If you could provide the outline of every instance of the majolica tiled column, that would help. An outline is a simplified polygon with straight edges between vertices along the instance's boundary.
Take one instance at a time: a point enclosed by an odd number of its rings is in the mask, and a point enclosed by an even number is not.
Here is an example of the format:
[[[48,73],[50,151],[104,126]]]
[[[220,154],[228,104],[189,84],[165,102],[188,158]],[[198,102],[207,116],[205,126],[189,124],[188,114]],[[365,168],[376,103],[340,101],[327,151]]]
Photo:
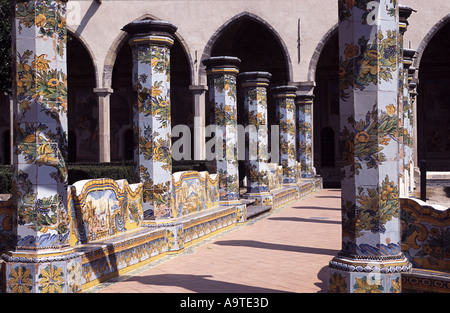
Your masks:
[[[414,80],[416,69],[415,67],[410,66],[408,70],[409,78],[409,92],[410,114],[411,125],[412,147],[413,145],[412,153],[412,157],[410,172],[411,179],[410,180],[410,190],[412,191],[415,189],[416,185],[414,178],[414,174],[418,165],[417,142],[417,129],[416,125],[417,121],[414,115],[414,113],[416,110],[415,106],[417,93],[416,88],[417,88],[417,84]]]
[[[172,193],[172,169],[171,136],[170,83],[170,48],[174,42],[173,35],[178,28],[172,24],[164,21],[145,20],[129,23],[122,29],[130,35],[129,43],[132,49],[133,61],[133,113],[134,135],[136,144],[135,155],[136,172],[144,186],[143,191],[143,198],[144,219],[158,219],[175,217],[173,212]]]
[[[31,1],[16,1],[12,28],[14,76],[13,89],[15,107],[14,118],[14,161],[13,196],[16,215],[14,222],[17,235],[15,247],[1,257],[6,261],[6,292],[44,293],[49,292],[71,292],[80,290],[81,260],[68,246],[70,223],[67,201],[67,106],[66,27],[65,23],[66,9],[65,1]]]
[[[280,86],[272,88],[274,98],[276,102],[280,129],[280,164],[283,168],[283,184],[297,184],[296,149],[296,111],[295,100],[297,87],[293,86]]]
[[[222,139],[222,147],[216,146],[214,163],[219,177],[219,194],[221,204],[231,204],[239,202],[239,182],[237,152],[238,137],[237,128],[237,101],[236,80],[240,63],[240,59],[235,57],[219,56],[203,60],[203,63],[206,67],[208,77],[209,95],[209,105],[212,110],[212,121],[217,128],[217,132],[215,135],[219,140]]]
[[[398,9],[396,1],[380,0],[368,3],[361,1],[351,2],[339,0],[339,29],[341,142],[343,169],[343,178],[341,183],[342,197],[342,249],[330,263],[328,274],[328,287],[330,292],[382,292],[393,293],[401,291],[401,273],[410,270],[411,266],[401,251],[398,159],[399,155],[398,134]]]
[[[295,100],[297,111],[297,159],[301,164],[301,178],[309,178],[313,177],[313,173],[312,136],[312,107],[313,103],[314,95],[298,95]]]
[[[412,78],[410,74],[411,67],[414,73],[414,68],[412,68],[413,59],[416,53],[416,50],[407,49],[403,49],[403,63],[404,71],[403,90],[404,112],[404,131],[403,135],[404,149],[404,169],[407,175],[405,183],[406,185],[405,196],[408,197],[413,195],[414,183],[414,162],[413,158],[414,148],[414,118],[413,103],[410,92],[411,86],[411,80]]]
[[[267,112],[267,88],[269,85],[269,80],[272,75],[267,72],[247,72],[239,75],[244,92],[244,109],[246,117],[246,126],[248,129],[248,145],[246,150],[247,188],[247,193],[252,194],[265,193],[269,192],[268,159],[268,135]]]
[[[399,5],[399,38],[398,42],[399,48],[399,52],[398,56],[399,60],[399,102],[398,106],[399,122],[399,162],[400,188],[399,193],[400,197],[409,196],[410,166],[411,166],[410,161],[412,157],[412,137],[410,136],[411,124],[409,118],[410,105],[409,100],[408,67],[411,65],[408,59],[407,53],[404,53],[404,35],[407,30],[408,23],[406,19],[411,15],[412,11],[411,7]]]

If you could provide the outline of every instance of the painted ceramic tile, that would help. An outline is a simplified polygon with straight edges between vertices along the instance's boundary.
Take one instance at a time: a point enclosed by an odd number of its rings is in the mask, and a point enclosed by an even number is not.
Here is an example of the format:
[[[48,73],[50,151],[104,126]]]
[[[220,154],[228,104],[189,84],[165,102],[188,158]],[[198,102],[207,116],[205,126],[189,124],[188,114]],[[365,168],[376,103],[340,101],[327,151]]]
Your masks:
[[[69,205],[69,211],[67,214],[69,233],[67,240],[70,245],[74,246],[107,237],[127,231],[135,229],[142,225],[143,220],[142,197],[142,184],[134,184],[130,185],[125,180],[121,181],[115,181],[111,179],[94,179],[92,180],[86,180],[75,183],[71,188],[68,199]]]
[[[312,137],[312,100],[302,99],[304,98],[297,97],[296,101],[297,107],[297,119],[298,123],[297,132],[297,160],[299,160],[301,166],[300,171],[298,169],[298,176],[303,178],[307,178],[312,177],[313,158],[312,153],[312,144],[313,146]]]
[[[398,96],[399,86],[399,55],[398,8],[395,0],[368,1],[364,0],[347,1],[343,0],[339,2],[340,15],[340,69],[339,73],[340,85],[341,125],[341,142],[344,177],[342,181],[342,213],[343,229],[342,252],[347,255],[381,261],[386,257],[401,258],[399,221],[400,215],[399,200],[398,163],[400,158],[399,147],[400,142],[399,129],[402,125],[398,118],[402,114]],[[387,275],[365,273],[363,268],[350,275],[347,269],[331,274],[335,281],[339,281],[337,274],[349,275],[350,279],[347,291],[352,292],[397,292],[399,288],[395,276],[391,282]]]
[[[208,79],[209,91],[209,102],[213,109],[213,122],[218,129],[218,133],[214,134],[220,139],[222,139],[222,147],[216,147],[215,165],[217,174],[219,175],[219,191],[220,201],[231,202],[239,200],[239,182],[237,152],[237,110],[236,77],[238,70],[236,64],[240,63],[239,59],[230,57],[231,65],[210,72]],[[215,67],[215,58],[209,58],[213,62],[207,65],[211,68]]]
[[[268,136],[267,113],[267,94],[268,78],[272,75],[263,72],[256,74],[250,72],[241,74],[243,80],[244,94],[244,108],[247,119],[247,123],[248,133],[246,133],[246,140],[247,188],[247,193],[260,193],[269,191],[268,172],[267,162],[268,158]]]
[[[9,293],[32,293],[36,292],[35,285],[36,276],[35,273],[36,269],[34,264],[21,263],[17,263],[6,267],[6,284],[7,286],[6,291]]]
[[[286,184],[297,183],[296,179],[297,175],[296,170],[296,119],[295,94],[296,87],[288,86],[278,87],[273,88],[275,100],[276,99],[280,129],[280,164],[283,168],[283,183]]]
[[[192,213],[201,211],[207,209],[207,188],[205,179],[198,172],[192,171],[188,171],[186,172],[178,172],[173,174],[174,201],[175,209],[177,213],[176,217],[180,217]]]
[[[135,136],[139,145],[135,151],[136,171],[144,185],[143,189],[144,197],[144,219],[156,219],[173,217],[172,188],[171,126],[170,115],[170,47],[172,42],[159,45],[151,41],[151,36],[145,40],[135,38],[130,41],[133,51],[133,73],[132,77],[134,104],[133,121]],[[172,40],[167,37],[167,41]]]
[[[56,247],[65,242],[68,232],[64,217],[67,211],[66,202],[67,170],[65,165],[67,158],[67,82],[65,62],[66,37],[65,14],[65,1],[27,1],[17,3],[15,8],[16,48],[16,71],[15,92],[17,106],[16,110],[15,145],[16,156],[14,177],[16,185],[20,186],[17,192],[19,218],[21,222],[18,227],[18,246],[28,249],[37,248]]]

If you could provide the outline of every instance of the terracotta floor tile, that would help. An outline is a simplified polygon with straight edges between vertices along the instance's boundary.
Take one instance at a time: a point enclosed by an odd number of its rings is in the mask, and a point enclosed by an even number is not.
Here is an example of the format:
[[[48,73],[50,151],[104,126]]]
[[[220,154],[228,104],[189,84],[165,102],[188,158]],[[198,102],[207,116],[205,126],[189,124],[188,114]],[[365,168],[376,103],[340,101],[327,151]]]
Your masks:
[[[189,253],[182,253],[147,269],[124,281],[114,283],[98,291],[103,293],[120,292],[170,292],[174,293],[185,292],[237,292],[241,293],[288,292],[325,292],[326,268],[329,262],[339,250],[341,245],[340,206],[340,190],[325,189],[290,204],[257,220],[223,233],[210,241],[189,247]]]

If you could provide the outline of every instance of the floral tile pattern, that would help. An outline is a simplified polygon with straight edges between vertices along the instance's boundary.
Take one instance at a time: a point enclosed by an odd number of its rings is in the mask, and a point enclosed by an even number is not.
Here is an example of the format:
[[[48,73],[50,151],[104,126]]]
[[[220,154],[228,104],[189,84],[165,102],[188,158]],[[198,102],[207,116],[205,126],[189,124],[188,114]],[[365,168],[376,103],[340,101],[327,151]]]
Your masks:
[[[295,92],[297,88],[294,86],[281,86],[272,88],[276,102],[278,114],[278,118],[280,127],[280,164],[283,168],[283,184],[293,184],[297,182],[296,149],[296,119]]]
[[[170,113],[170,47],[174,44],[170,33],[166,36],[151,35],[153,21],[148,20],[130,23],[124,27],[131,37],[130,44],[132,48],[133,68],[132,78],[133,110],[133,118],[134,136],[138,146],[135,150],[136,173],[143,183],[144,219],[156,219],[173,217],[172,186],[171,124]],[[175,32],[170,24],[167,29]],[[142,31],[148,35],[142,37]]]
[[[269,192],[269,170],[267,165],[268,157],[268,133],[267,110],[267,88],[271,74],[266,72],[247,72],[239,75],[243,80],[242,85],[244,89],[244,109],[247,119],[248,134],[246,132],[247,190],[248,193],[256,193]]]
[[[450,208],[444,211],[438,210],[415,199],[401,198],[401,222],[402,250],[415,268],[420,268],[438,271],[450,271]]]
[[[307,96],[297,96],[296,101],[295,99],[297,110],[297,159],[301,165],[300,172],[298,173],[299,177],[306,178],[311,178],[313,175],[313,162],[312,147],[313,143],[312,132],[312,105],[313,103],[311,98]]]
[[[353,33],[354,38],[340,37],[340,88],[342,120],[341,140],[343,155],[343,164],[345,175],[342,182],[343,198],[343,246],[353,247],[351,253],[369,250],[358,248],[362,245],[376,246],[378,244],[398,248],[382,250],[386,253],[395,255],[399,253],[400,239],[398,235],[399,203],[398,176],[399,141],[398,102],[397,94],[398,88],[398,7],[395,1],[340,1],[340,33]]]
[[[65,163],[67,159],[67,77],[65,61],[66,39],[65,15],[66,6],[64,1],[42,0],[16,2],[14,25],[16,34],[15,43],[15,74],[14,91],[16,102],[14,135],[15,157],[14,183],[16,187],[15,194],[17,201],[18,222],[17,231],[17,248],[26,250],[58,247],[66,242],[68,233],[66,196],[67,182],[67,169]]]
[[[408,262],[402,254],[399,224],[400,219],[399,190],[399,161],[403,156],[399,150],[403,137],[402,127],[403,107],[399,97],[399,81],[403,78],[399,67],[401,60],[399,39],[399,8],[396,0],[381,0],[377,1],[359,0],[340,0],[339,5],[339,73],[341,128],[341,144],[343,173],[342,186],[342,249],[337,257],[344,255],[353,260],[349,265],[342,265],[343,269],[329,276],[333,290],[345,290],[349,292],[400,292],[400,280],[399,271],[408,270],[411,266],[405,263],[403,267],[387,266],[389,258]],[[365,266],[353,266],[358,260],[375,260],[381,265],[382,273],[371,272],[375,269]],[[344,281],[339,276],[339,272],[350,278]]]
[[[207,68],[209,92],[209,102],[210,106],[213,111],[213,123],[217,128],[216,136],[220,145],[222,142],[222,147],[216,146],[215,163],[216,171],[219,176],[219,191],[220,201],[224,202],[235,202],[239,200],[239,180],[238,169],[237,146],[238,139],[237,128],[237,90],[236,81],[240,59],[233,57],[213,57],[203,61]]]

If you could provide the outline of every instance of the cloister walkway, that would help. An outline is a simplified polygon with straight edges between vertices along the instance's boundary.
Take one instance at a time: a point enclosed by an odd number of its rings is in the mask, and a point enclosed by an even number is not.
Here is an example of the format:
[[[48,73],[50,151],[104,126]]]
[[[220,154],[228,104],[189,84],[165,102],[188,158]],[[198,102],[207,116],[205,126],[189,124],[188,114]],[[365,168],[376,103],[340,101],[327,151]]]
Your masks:
[[[235,227],[194,245],[187,247],[182,253],[167,256],[116,279],[102,284],[87,291],[105,293],[275,293],[283,292],[308,293],[326,292],[327,265],[341,248],[341,194],[339,189],[323,189],[284,207],[249,221],[244,225]]]

